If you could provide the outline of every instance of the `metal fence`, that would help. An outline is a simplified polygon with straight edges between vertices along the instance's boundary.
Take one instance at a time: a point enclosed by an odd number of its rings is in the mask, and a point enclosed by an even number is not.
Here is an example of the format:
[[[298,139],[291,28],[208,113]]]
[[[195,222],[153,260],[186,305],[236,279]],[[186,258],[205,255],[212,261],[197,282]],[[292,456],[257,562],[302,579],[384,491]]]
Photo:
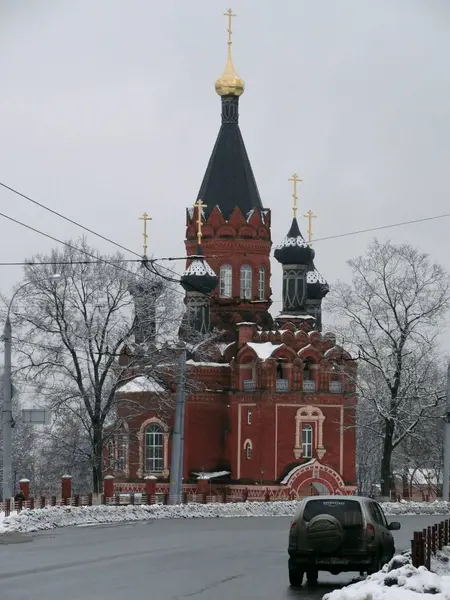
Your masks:
[[[414,532],[411,544],[412,563],[414,567],[425,566],[429,571],[431,566],[431,558],[436,555],[439,550],[450,544],[450,518],[437,524],[428,527],[420,531]]]

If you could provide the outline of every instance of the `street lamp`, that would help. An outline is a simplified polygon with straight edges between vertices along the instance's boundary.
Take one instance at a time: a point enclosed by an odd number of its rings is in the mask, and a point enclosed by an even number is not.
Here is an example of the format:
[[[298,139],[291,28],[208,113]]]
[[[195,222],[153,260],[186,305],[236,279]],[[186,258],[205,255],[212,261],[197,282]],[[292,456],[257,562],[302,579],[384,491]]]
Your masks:
[[[11,366],[12,330],[10,318],[11,308],[15,298],[20,291],[27,286],[42,281],[52,280],[55,281],[61,279],[61,274],[55,274],[52,276],[33,281],[28,281],[18,288],[9,302],[4,330],[4,358],[3,391],[2,425],[3,441],[3,468],[2,499],[4,501],[12,497],[12,403],[12,377]]]

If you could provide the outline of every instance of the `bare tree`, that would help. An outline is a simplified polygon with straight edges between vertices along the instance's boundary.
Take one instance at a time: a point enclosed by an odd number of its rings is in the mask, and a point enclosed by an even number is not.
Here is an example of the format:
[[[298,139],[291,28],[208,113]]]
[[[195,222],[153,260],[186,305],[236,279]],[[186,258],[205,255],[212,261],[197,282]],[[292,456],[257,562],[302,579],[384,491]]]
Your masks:
[[[141,268],[135,269],[118,254],[106,257],[89,247],[84,237],[60,250],[54,250],[50,256],[37,256],[25,270],[25,280],[32,282],[17,299],[14,308],[15,349],[18,354],[20,370],[25,383],[33,385],[40,402],[53,410],[57,419],[74,421],[84,431],[89,441],[88,458],[91,464],[94,492],[100,492],[103,478],[102,461],[107,437],[113,434],[118,412],[118,388],[136,376],[136,372],[149,373],[158,380],[158,362],[164,362],[167,346],[164,342],[179,323],[180,316],[170,291],[170,286]],[[129,414],[133,417],[133,409],[142,410],[129,400],[121,400],[130,404]],[[57,272],[62,277],[58,282],[50,278]],[[162,401],[167,401],[167,395],[161,394]]]
[[[442,267],[430,261],[428,256],[408,244],[396,245],[389,242],[383,244],[375,240],[370,246],[366,254],[348,262],[353,272],[352,284],[338,283],[330,296],[331,311],[341,319],[345,342],[358,358],[358,391],[365,417],[361,422],[361,427],[378,439],[381,447],[380,477],[382,495],[389,496],[392,488],[392,459],[394,450],[407,438],[412,436],[420,424],[436,407],[442,394],[441,379],[438,366],[438,337],[443,316],[449,305],[449,279]]]

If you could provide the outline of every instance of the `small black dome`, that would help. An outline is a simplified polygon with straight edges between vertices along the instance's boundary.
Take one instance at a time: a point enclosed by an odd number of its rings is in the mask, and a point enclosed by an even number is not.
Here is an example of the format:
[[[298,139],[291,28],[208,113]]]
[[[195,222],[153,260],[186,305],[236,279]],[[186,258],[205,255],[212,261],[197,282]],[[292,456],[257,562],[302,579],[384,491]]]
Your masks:
[[[211,293],[216,287],[218,282],[218,278],[213,269],[209,265],[203,257],[203,254],[200,246],[197,250],[198,257],[193,260],[182,276],[180,281],[182,286],[187,292],[194,291],[207,295]]]
[[[311,263],[315,255],[314,251],[304,239],[300,231],[297,220],[294,216],[289,232],[283,240],[276,248],[274,254],[277,261],[284,265],[289,264],[295,265],[298,264],[307,264]]]
[[[329,285],[320,273],[318,272],[313,263],[312,262],[307,274],[307,294],[308,298],[313,299],[320,299],[324,298],[329,291]]]

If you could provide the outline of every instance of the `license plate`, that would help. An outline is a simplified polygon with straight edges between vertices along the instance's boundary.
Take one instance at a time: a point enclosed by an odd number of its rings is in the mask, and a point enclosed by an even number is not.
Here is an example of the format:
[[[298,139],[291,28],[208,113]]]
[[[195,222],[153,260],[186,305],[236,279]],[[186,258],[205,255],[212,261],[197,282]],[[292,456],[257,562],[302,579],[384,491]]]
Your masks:
[[[349,563],[349,559],[343,558],[316,558],[316,564],[337,564],[335,565],[347,564]]]

